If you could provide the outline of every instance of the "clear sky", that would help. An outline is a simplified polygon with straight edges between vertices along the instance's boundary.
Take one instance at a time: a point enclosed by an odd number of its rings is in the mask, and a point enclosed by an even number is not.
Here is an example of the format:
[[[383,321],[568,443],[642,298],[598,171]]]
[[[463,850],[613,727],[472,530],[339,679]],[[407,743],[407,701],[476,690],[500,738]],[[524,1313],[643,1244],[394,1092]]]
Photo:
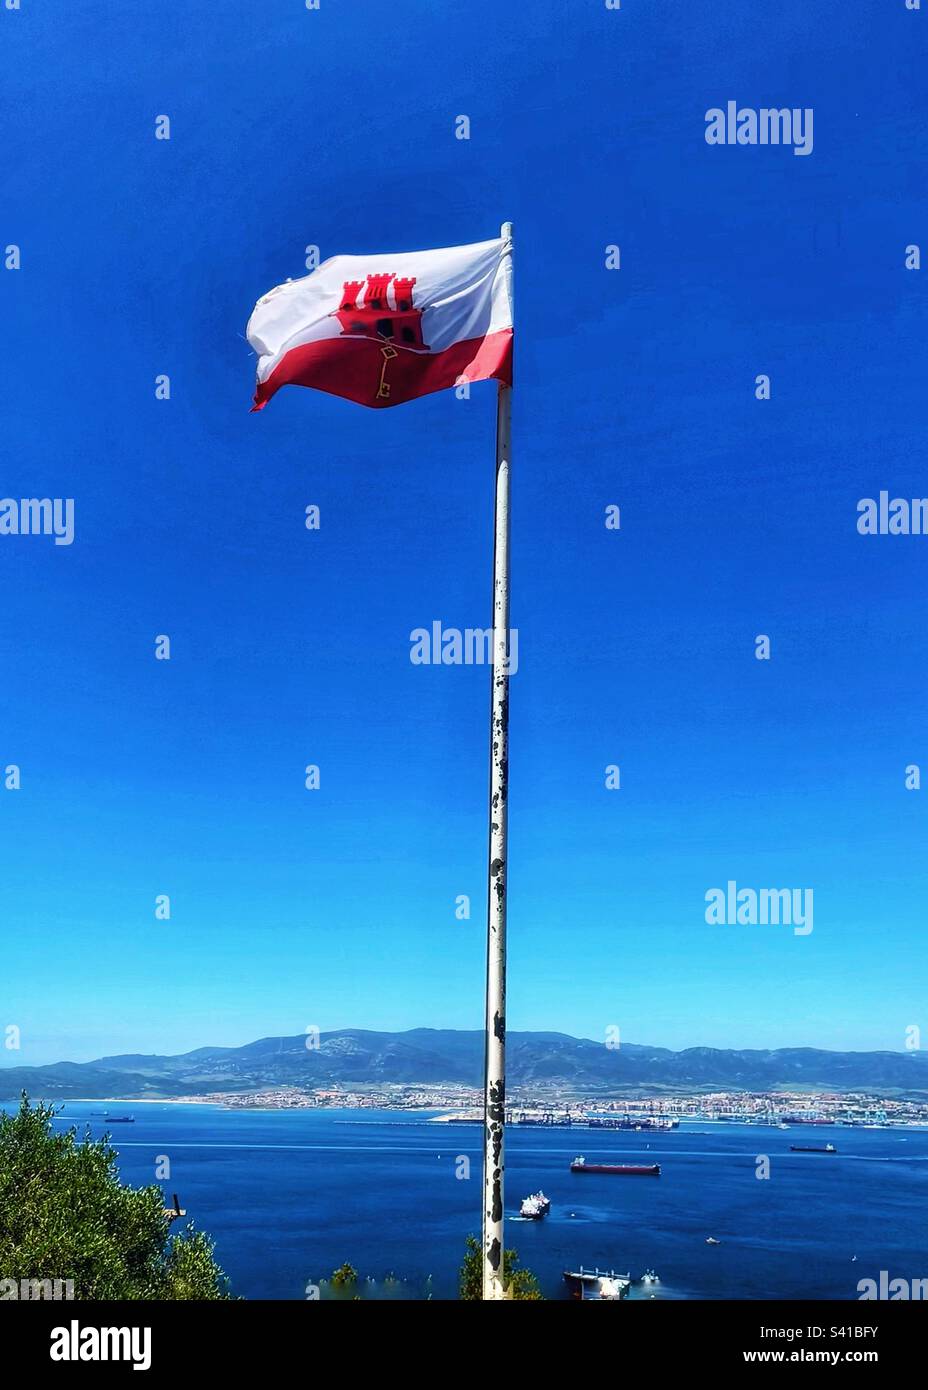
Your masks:
[[[254,360],[243,331],[255,298],[303,269],[307,244],[330,256],[482,241],[514,221],[516,286],[512,619],[520,634],[511,734],[510,1025],[673,1046],[904,1048],[906,1026],[928,1027],[928,790],[905,790],[905,765],[928,767],[928,537],[857,535],[858,498],[925,495],[926,276],[904,268],[905,246],[928,241],[925,149],[927,16],[896,0],[739,1],[535,0],[529,3],[348,0],[141,4],[126,0],[48,7],[26,0],[17,13],[0,8],[0,72],[6,95],[0,245],[21,247],[21,270],[0,269],[5,364],[2,493],[75,498],[75,543],[0,536],[0,764],[21,766],[21,790],[0,790],[1,1025],[21,1028],[19,1065],[124,1051],[171,1052],[318,1027],[483,1026],[488,674],[485,668],[413,666],[408,634],[419,625],[482,626],[488,621],[495,389],[490,383],[378,412],[296,387],[249,415]],[[814,150],[706,144],[705,111],[727,103],[814,109]],[[740,886],[813,888],[814,930],[705,924],[705,892],[732,879]],[[171,636],[171,661],[155,661],[156,635]],[[156,895],[170,894],[171,921],[155,920]],[[306,764],[321,766],[321,789],[304,789]],[[771,637],[771,660],[755,659],[756,635]],[[171,400],[154,398],[159,373],[170,374]],[[321,506],[321,530],[303,526],[310,503]],[[771,377],[771,400],[754,397],[759,373]],[[472,897],[471,920],[454,916],[459,894]],[[172,139],[155,140],[155,118],[167,114]],[[605,528],[608,505],[621,506],[621,530]],[[621,766],[621,790],[603,786],[611,763]]]

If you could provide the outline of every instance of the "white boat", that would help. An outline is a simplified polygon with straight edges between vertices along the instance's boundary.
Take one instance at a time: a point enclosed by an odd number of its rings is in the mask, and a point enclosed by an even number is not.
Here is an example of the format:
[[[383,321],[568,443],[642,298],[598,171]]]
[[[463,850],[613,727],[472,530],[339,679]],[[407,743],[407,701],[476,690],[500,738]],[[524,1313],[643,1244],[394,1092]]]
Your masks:
[[[584,1301],[617,1301],[627,1297],[631,1282],[630,1274],[616,1274],[615,1270],[601,1271],[597,1268],[593,1270],[585,1270],[581,1264],[578,1271],[564,1270],[564,1278],[571,1286],[575,1296]]]
[[[617,1301],[623,1299],[628,1291],[628,1281],[607,1277],[603,1277],[599,1280],[598,1289],[598,1301]]]
[[[539,1220],[548,1214],[550,1207],[550,1201],[540,1189],[537,1193],[531,1194],[523,1200],[520,1209],[520,1214],[524,1219]]]

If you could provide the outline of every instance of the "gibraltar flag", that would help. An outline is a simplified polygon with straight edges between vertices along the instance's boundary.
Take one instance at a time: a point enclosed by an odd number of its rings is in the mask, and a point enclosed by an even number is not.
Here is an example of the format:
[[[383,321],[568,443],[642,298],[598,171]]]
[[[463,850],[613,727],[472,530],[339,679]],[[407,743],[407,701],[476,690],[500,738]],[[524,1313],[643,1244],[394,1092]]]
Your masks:
[[[513,335],[511,241],[498,239],[466,246],[410,253],[331,257],[308,276],[276,287],[258,301],[247,326],[247,338],[259,357],[253,410],[260,410],[282,385],[293,384],[312,387],[373,407],[390,406],[465,382],[494,378],[511,384]]]

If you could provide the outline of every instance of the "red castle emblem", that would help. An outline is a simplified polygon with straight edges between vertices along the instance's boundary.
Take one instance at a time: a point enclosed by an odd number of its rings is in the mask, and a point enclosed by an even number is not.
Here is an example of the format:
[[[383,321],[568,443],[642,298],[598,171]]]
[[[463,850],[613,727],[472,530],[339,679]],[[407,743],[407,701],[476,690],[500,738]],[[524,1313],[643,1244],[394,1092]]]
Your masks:
[[[376,398],[390,397],[390,387],[384,379],[388,362],[398,354],[396,345],[415,350],[429,351],[422,337],[422,310],[413,306],[412,290],[417,278],[403,278],[388,274],[367,275],[366,289],[363,281],[344,282],[342,299],[339,309],[334,314],[341,326],[342,334],[380,339],[383,345],[381,351],[384,361]],[[358,302],[364,288],[363,304]],[[390,284],[393,280],[391,304]]]

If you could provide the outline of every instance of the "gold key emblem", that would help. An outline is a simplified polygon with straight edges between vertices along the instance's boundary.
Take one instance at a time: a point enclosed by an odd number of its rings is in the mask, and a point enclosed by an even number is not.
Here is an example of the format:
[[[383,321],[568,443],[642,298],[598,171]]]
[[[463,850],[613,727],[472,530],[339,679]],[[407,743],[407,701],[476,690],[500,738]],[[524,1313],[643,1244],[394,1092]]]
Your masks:
[[[385,399],[390,397],[390,386],[385,379],[386,368],[389,361],[398,356],[398,351],[389,344],[384,344],[381,350],[384,360],[377,393],[377,399]]]

